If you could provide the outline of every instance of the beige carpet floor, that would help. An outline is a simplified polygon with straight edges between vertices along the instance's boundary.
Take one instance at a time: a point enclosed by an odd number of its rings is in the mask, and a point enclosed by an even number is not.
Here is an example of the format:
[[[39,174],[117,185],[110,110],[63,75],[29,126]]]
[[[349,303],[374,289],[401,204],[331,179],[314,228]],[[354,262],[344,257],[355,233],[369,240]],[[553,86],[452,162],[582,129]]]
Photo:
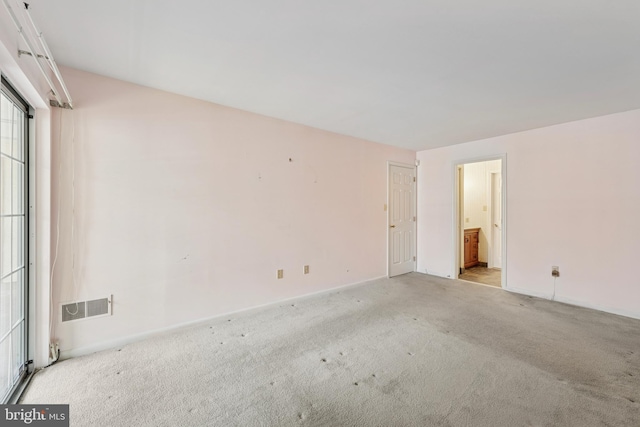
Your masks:
[[[23,397],[22,403],[70,403],[72,426],[533,426],[640,426],[640,321],[554,302],[514,294],[498,289],[414,273],[224,317],[115,349],[60,362],[37,373]]]

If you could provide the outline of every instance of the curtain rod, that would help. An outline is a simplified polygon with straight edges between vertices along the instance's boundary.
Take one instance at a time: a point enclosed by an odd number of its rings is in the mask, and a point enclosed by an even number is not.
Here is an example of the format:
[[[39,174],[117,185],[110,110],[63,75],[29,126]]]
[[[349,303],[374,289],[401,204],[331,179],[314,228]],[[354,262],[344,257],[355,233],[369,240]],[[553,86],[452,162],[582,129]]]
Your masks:
[[[26,14],[40,42],[42,48],[43,48],[45,57],[55,75],[58,80],[67,99],[70,108],[73,108],[72,98],[71,97],[51,52],[44,38],[43,33],[39,30],[34,21],[30,13],[28,3],[24,3]]]
[[[51,105],[60,107],[72,109],[72,101],[61,75],[48,47],[45,42],[41,32],[39,32],[28,10],[29,6],[27,3],[23,3],[33,29],[38,35],[41,45],[44,50],[44,55],[39,54],[32,43],[27,36],[20,22],[8,0],[2,0],[8,12],[22,39],[27,46],[30,52],[19,52],[19,56],[23,53],[29,53],[34,59],[39,69],[50,88],[52,94],[55,99],[56,105],[51,100]],[[38,59],[41,57],[46,60],[48,64],[63,90],[68,101],[65,103],[58,94],[56,87]]]

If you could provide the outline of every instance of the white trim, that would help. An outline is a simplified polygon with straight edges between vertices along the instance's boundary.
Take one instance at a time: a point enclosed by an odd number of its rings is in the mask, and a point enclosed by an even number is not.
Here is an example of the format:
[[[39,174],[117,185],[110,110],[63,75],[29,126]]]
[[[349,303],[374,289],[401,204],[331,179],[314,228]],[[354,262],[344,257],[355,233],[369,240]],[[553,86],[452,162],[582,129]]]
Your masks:
[[[34,250],[35,258],[33,262],[35,271],[34,280],[36,292],[33,296],[35,300],[35,331],[34,364],[35,368],[43,367],[49,364],[50,323],[51,297],[50,280],[51,204],[51,109],[37,109],[35,113],[35,149],[32,155],[36,160],[31,164],[35,177],[33,184],[35,188],[34,195],[36,201],[35,210],[35,241]]]
[[[488,237],[487,260],[487,268],[495,268],[495,251],[494,242],[495,238],[494,213],[494,187],[493,189],[494,176],[502,172],[497,172],[486,170],[487,180],[487,192],[489,201],[488,206],[488,214],[490,235]]]
[[[460,218],[459,216],[460,206],[459,193],[458,166],[473,163],[501,160],[502,186],[502,196],[501,200],[502,218],[502,256],[501,279],[502,289],[508,288],[507,275],[507,247],[506,243],[507,229],[507,213],[506,208],[507,202],[506,198],[507,192],[507,153],[502,154],[483,156],[472,158],[457,160],[452,161],[453,187],[453,210],[452,231],[454,243],[453,248],[453,269],[448,277],[458,279],[460,268],[460,253],[461,249],[460,244],[461,239],[459,234],[463,230],[458,230]]]
[[[508,220],[507,213],[507,187],[508,183],[507,170],[507,155],[505,152],[501,157],[501,171],[502,189],[501,208],[502,212],[501,216],[502,224],[502,233],[501,237],[502,241],[502,247],[501,274],[502,272],[501,282],[502,288],[505,289],[508,287],[507,274],[507,220]]]
[[[27,336],[29,341],[27,347],[28,359],[32,360],[36,360],[37,338],[37,323],[39,316],[36,305],[38,286],[37,261],[38,257],[37,244],[37,217],[39,205],[36,190],[37,190],[36,177],[36,134],[35,111],[33,108],[29,108],[29,114],[35,118],[28,120],[28,161],[27,165],[28,185],[28,227],[29,235],[27,236],[28,252],[27,266],[28,276],[28,327]]]
[[[387,275],[374,278],[359,282],[342,285],[336,287],[298,296],[286,298],[272,302],[258,305],[251,307],[237,310],[178,324],[141,333],[106,341],[76,349],[64,350],[60,352],[60,359],[62,360],[86,355],[97,352],[111,349],[136,342],[168,332],[191,326],[205,323],[216,319],[249,312],[255,310],[266,308],[291,301],[298,301],[350,288],[362,286],[366,286],[378,280],[387,279]]]
[[[515,287],[508,287],[507,291],[514,293],[543,299],[570,305],[582,308],[590,309],[617,315],[636,319],[640,319],[640,312],[635,312],[617,309],[590,303],[564,296],[556,294],[555,299],[552,299],[552,293],[533,291],[532,290]]]
[[[50,255],[50,198],[51,172],[50,168],[51,154],[51,112],[47,98],[40,94],[41,82],[32,72],[32,68],[17,60],[17,51],[7,49],[19,40],[16,32],[14,40],[0,40],[0,72],[35,111],[29,111],[35,118],[30,120],[29,161],[30,219],[29,240],[30,246],[29,275],[29,341],[30,346],[29,353],[35,368],[46,366],[49,362],[49,317],[50,307],[49,267]]]
[[[447,277],[454,279],[458,279],[460,272],[460,255],[461,251],[460,242],[460,234],[463,230],[459,230],[460,226],[460,194],[459,189],[461,184],[459,181],[459,171],[458,166],[463,165],[465,162],[457,162],[452,162],[453,184],[453,205],[452,232],[454,241],[453,250],[453,269]]]
[[[453,232],[456,240],[456,245],[454,248],[455,254],[456,252],[454,265],[455,271],[453,275],[446,276],[456,280],[460,274],[461,264],[460,266],[460,261],[463,257],[463,253],[464,249],[462,245],[464,238],[464,219],[462,214],[463,210],[460,201],[464,199],[464,169],[463,164],[457,164],[453,166],[454,180],[453,186],[454,208],[455,209],[454,216]]]
[[[41,96],[34,83],[32,83],[16,60],[13,51],[9,51],[5,46],[0,39],[0,71],[11,84],[16,91],[35,109],[43,108],[50,109],[45,97]],[[16,41],[17,44],[17,36]]]
[[[390,166],[394,166],[403,167],[411,169],[416,169],[416,165],[406,163],[391,161],[387,161],[387,165]]]
[[[507,291],[534,297],[549,300],[553,297],[551,293],[535,291],[517,287],[508,287]]]

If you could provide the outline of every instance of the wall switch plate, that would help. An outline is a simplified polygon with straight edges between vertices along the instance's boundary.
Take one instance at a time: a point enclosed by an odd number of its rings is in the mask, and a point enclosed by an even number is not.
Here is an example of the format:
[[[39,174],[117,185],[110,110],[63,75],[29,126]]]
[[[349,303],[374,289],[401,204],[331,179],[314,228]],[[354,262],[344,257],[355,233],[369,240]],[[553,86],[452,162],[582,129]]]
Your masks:
[[[309,265],[305,265],[303,269],[304,274],[309,274]]]
[[[552,277],[559,277],[560,275],[559,271],[559,267],[557,266],[552,266]]]
[[[284,274],[282,269],[278,269],[280,270],[277,270],[277,277],[278,279],[282,279]]]

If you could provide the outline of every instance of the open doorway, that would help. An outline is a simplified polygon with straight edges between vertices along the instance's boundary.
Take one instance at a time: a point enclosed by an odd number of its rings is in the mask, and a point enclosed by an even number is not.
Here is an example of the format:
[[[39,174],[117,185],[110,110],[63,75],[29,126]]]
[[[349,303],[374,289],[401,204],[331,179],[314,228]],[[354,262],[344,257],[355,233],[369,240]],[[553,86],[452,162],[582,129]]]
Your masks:
[[[456,240],[458,244],[457,259],[457,275],[459,279],[496,287],[504,287],[504,247],[503,206],[504,202],[503,191],[504,186],[503,177],[503,159],[487,160],[458,164],[456,182],[457,192],[457,231]]]

